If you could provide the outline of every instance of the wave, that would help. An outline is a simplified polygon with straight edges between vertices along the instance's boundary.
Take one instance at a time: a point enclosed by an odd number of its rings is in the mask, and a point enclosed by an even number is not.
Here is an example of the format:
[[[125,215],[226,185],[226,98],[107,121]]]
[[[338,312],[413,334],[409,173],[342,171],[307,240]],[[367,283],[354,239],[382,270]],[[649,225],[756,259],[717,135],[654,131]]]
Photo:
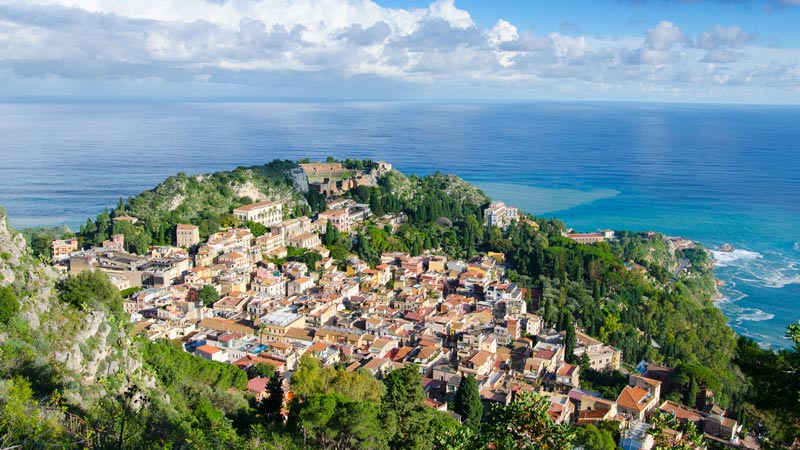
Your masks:
[[[712,256],[718,269],[724,269],[717,275],[728,283],[737,280],[758,287],[778,289],[795,284],[800,284],[800,261],[788,255],[777,252],[768,252],[762,253],[744,249],[737,249],[732,252],[724,252],[717,250],[711,250]]]
[[[727,267],[743,261],[750,261],[758,259],[763,259],[763,255],[757,252],[740,249],[737,249],[731,252],[727,252],[716,250],[711,250],[711,253],[716,263],[716,267]]]
[[[793,250],[796,251],[800,251],[800,242],[794,242],[793,246]]]
[[[739,323],[746,321],[755,322],[771,320],[776,316],[770,313],[767,313],[761,310],[752,308],[744,308],[743,310],[748,312],[743,312],[735,316],[734,320]]]

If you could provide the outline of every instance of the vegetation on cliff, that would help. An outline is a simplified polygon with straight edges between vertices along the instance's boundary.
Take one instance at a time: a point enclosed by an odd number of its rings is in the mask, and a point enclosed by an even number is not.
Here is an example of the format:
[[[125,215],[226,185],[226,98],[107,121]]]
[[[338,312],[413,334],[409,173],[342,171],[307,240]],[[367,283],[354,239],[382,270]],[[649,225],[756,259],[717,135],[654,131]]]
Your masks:
[[[287,217],[305,214],[310,211],[305,197],[296,189],[293,172],[300,169],[294,162],[276,160],[263,166],[244,167],[212,174],[190,176],[183,173],[170,177],[151,190],[142,193],[125,201],[121,199],[113,211],[106,211],[81,226],[78,235],[84,246],[99,246],[113,234],[124,234],[126,245],[130,251],[142,254],[152,245],[164,245],[172,242],[176,224],[189,223],[198,225],[201,237],[206,237],[223,226],[230,226],[236,222],[231,213],[233,208],[265,199],[278,200],[284,202],[284,213]],[[131,216],[140,220],[136,223],[112,220],[121,216]]]

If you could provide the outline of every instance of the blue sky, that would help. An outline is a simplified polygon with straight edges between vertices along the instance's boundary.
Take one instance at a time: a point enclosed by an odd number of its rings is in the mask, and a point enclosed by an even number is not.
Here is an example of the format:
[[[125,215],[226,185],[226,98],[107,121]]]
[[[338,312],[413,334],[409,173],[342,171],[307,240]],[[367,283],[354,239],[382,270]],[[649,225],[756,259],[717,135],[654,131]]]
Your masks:
[[[39,100],[587,100],[800,104],[800,0],[760,0],[678,1],[656,0],[601,1],[437,0],[136,0],[0,0],[0,101]]]
[[[476,23],[481,26],[490,27],[499,19],[511,20],[520,29],[527,29],[543,33],[559,30],[564,23],[572,25],[570,32],[609,35],[642,34],[662,20],[678,23],[685,32],[696,34],[706,31],[711,24],[736,25],[757,32],[762,36],[780,40],[785,45],[799,46],[800,42],[800,9],[787,3],[737,0],[721,1],[670,1],[658,0],[604,1],[600,0],[590,1],[494,0],[490,1],[472,0],[457,0],[457,6],[470,12]],[[426,7],[430,2],[422,1],[391,0],[378,2],[382,5],[399,8]]]

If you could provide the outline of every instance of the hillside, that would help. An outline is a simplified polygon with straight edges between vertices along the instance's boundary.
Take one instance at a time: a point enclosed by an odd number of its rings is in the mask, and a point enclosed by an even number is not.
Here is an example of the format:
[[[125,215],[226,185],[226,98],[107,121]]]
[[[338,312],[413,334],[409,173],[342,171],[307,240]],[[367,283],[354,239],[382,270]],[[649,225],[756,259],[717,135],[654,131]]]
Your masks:
[[[68,423],[75,416],[91,430],[98,448],[412,448],[416,449],[487,448],[501,442],[520,449],[536,435],[542,448],[568,448],[575,437],[568,427],[553,425],[543,399],[521,396],[524,402],[495,407],[489,416],[472,418],[468,427],[426,407],[420,372],[412,363],[378,380],[364,370],[343,370],[353,359],[323,367],[306,355],[282,385],[269,387],[281,398],[259,403],[246,393],[248,374],[232,364],[208,361],[185,352],[179,342],[153,341],[134,335],[119,294],[101,271],[61,275],[35,257],[22,235],[7,228],[4,212],[0,212],[0,404],[0,442],[30,446],[60,442],[77,449],[88,439]],[[764,352],[735,335],[711,300],[716,288],[708,252],[700,246],[678,251],[663,234],[618,231],[614,240],[585,246],[566,237],[563,222],[531,217],[502,229],[484,226],[483,209],[491,201],[479,189],[452,175],[407,176],[392,170],[380,178],[377,186],[359,186],[346,195],[370,207],[375,215],[345,234],[328,224],[321,238],[343,274],[358,257],[373,274],[387,253],[398,252],[416,256],[443,255],[462,262],[494,252],[503,253],[503,281],[525,288],[527,309],[541,315],[543,323],[568,336],[575,326],[622,351],[623,362],[631,367],[643,359],[675,368],[670,399],[692,403],[706,401],[728,409],[735,416],[786,445],[796,436],[796,401],[783,398],[778,409],[762,398],[775,390],[765,367],[753,361],[767,360],[786,374],[792,373],[797,354]],[[111,232],[124,232],[136,251],[171,240],[170,228],[179,223],[196,223],[205,235],[229,224],[232,207],[264,198],[280,199],[286,203],[285,217],[311,213],[307,198],[319,208],[321,200],[303,192],[303,178],[294,163],[277,161],[266,165],[191,177],[179,174],[88,222],[78,234],[85,245],[101,243]],[[410,294],[432,306],[412,310],[413,314],[436,313],[444,298],[418,294],[422,278],[408,284],[404,274],[367,295]],[[605,378],[593,376],[590,386],[615,397],[621,388],[618,372]],[[288,424],[278,419],[286,387],[298,396],[288,403]],[[343,309],[336,317],[340,327],[360,320],[358,313]],[[408,325],[409,310],[389,311],[384,319]],[[125,214],[140,219],[135,227],[112,224],[112,218]],[[492,418],[503,417],[530,434],[520,435]],[[439,337],[448,350],[459,349],[458,336]],[[785,395],[798,392],[788,374],[780,386]],[[530,417],[537,417],[538,431],[528,430]],[[698,397],[699,388],[713,391],[712,397]],[[683,260],[687,270],[673,271]],[[446,283],[459,283],[460,274]],[[512,341],[503,352],[511,355]]]
[[[232,224],[231,210],[236,207],[266,199],[283,202],[285,217],[301,215],[309,211],[307,202],[301,189],[307,189],[307,179],[296,163],[277,160],[261,166],[240,167],[235,170],[190,176],[180,173],[167,179],[154,188],[126,200],[121,199],[116,208],[101,214],[81,227],[78,234],[85,244],[99,245],[113,233],[124,233],[132,251],[143,254],[150,244],[168,244],[178,223],[198,224],[203,239],[222,226]],[[113,223],[112,218],[126,215],[142,220],[133,226],[126,223]]]

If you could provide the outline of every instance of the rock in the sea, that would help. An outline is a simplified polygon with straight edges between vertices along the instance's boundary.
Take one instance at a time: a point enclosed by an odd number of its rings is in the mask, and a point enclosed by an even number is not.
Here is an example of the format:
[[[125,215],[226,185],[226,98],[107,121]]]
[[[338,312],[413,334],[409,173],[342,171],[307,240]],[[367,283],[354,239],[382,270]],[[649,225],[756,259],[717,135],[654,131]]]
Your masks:
[[[727,243],[726,243],[721,246],[720,245],[719,251],[726,252],[732,252],[735,250],[733,246]]]

